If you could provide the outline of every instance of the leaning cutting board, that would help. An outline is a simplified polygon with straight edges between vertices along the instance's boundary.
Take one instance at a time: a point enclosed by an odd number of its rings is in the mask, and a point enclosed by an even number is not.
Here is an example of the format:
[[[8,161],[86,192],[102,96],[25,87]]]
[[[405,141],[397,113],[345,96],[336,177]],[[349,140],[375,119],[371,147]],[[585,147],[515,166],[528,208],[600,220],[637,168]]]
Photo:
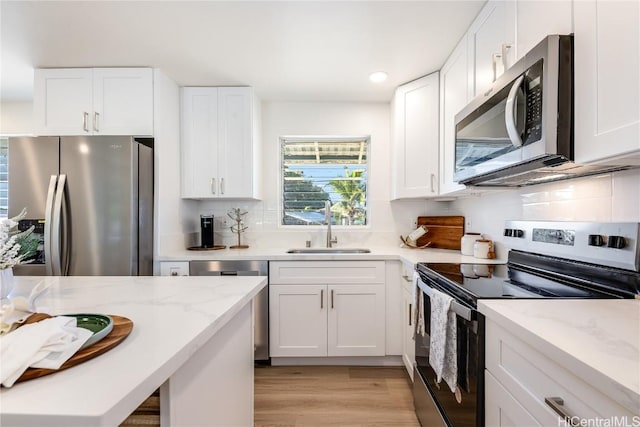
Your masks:
[[[465,221],[464,216],[419,216],[417,219],[417,226],[426,226],[428,232],[417,240],[417,246],[425,245],[426,243],[431,242],[428,248],[435,248],[461,250],[461,239],[464,234],[464,227]]]
[[[55,370],[40,368],[28,368],[15,383],[29,380],[61,371],[70,368],[100,355],[115,347],[119,344],[129,335],[133,328],[133,323],[129,318],[113,315],[109,315],[113,320],[113,329],[104,339],[84,349],[79,351],[62,365],[60,369]]]

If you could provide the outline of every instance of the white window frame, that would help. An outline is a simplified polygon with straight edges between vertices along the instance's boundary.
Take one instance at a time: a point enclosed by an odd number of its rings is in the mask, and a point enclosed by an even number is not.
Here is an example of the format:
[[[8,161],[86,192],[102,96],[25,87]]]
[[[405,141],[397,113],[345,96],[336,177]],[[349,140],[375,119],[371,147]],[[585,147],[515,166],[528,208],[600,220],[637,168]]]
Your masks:
[[[301,231],[307,230],[309,231],[326,229],[326,225],[283,225],[284,207],[284,199],[283,150],[284,141],[301,142],[310,142],[314,141],[323,142],[347,142],[366,141],[367,148],[366,169],[366,188],[365,192],[366,202],[366,225],[346,225],[332,224],[332,229],[343,231],[366,231],[370,229],[372,216],[371,207],[369,199],[370,194],[371,172],[371,135],[350,135],[346,136],[332,135],[284,135],[279,137],[278,154],[278,227],[283,229]]]

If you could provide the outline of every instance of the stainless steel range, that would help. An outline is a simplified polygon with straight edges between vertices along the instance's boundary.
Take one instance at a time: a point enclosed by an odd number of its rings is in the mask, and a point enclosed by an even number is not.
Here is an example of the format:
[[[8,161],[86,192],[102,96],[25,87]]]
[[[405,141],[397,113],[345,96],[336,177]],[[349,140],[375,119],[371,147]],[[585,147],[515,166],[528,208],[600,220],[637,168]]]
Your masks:
[[[562,298],[640,298],[640,223],[612,223],[509,221],[505,225],[503,243],[510,248],[507,265],[423,263],[417,265],[419,295],[425,323],[425,335],[416,334],[416,365],[414,379],[414,400],[418,417],[423,426],[484,427],[484,317],[477,310],[477,299]],[[435,383],[436,373],[429,364],[431,297],[434,289],[453,298],[450,310],[456,314],[456,348],[458,393],[454,394],[445,383]]]

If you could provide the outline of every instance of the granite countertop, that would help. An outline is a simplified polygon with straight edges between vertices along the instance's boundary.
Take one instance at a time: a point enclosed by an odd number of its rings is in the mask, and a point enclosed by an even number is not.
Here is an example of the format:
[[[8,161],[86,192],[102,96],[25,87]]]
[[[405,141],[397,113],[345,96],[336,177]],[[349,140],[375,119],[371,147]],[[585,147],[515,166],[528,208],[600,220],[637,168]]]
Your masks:
[[[16,286],[28,288],[43,280],[50,284],[49,291],[37,300],[37,309],[54,315],[68,313],[96,313],[120,315],[133,320],[134,328],[130,335],[119,345],[101,356],[61,372],[0,389],[0,424],[63,425],[71,416],[76,425],[117,425],[191,357],[194,353],[243,308],[266,284],[266,277],[77,277],[16,277]]]
[[[414,264],[421,262],[478,263],[497,264],[507,263],[505,259],[480,259],[470,256],[462,255],[459,250],[434,249],[430,248],[420,249],[403,248],[389,245],[382,247],[365,247],[371,250],[371,253],[354,254],[287,254],[288,247],[282,248],[267,247],[242,249],[229,249],[206,251],[194,251],[184,250],[156,256],[155,261],[222,260],[263,260],[276,261],[311,260],[398,260]],[[336,249],[343,249],[347,247],[337,246]]]
[[[545,300],[484,300],[479,302],[478,307],[479,311],[573,373],[634,413],[640,411],[640,300],[543,299]]]

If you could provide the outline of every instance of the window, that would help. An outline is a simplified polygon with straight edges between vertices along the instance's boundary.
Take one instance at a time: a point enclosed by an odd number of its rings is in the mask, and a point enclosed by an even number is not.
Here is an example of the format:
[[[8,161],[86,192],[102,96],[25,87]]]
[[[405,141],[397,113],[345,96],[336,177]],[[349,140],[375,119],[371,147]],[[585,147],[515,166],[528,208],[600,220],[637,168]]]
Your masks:
[[[8,138],[4,137],[0,137],[0,218],[6,218],[8,214]]]
[[[363,226],[367,224],[367,186],[369,137],[346,137],[340,138],[318,137],[281,137],[283,195],[282,200],[282,225],[314,225],[325,224],[325,207],[327,199],[331,202],[330,215],[332,225]]]

